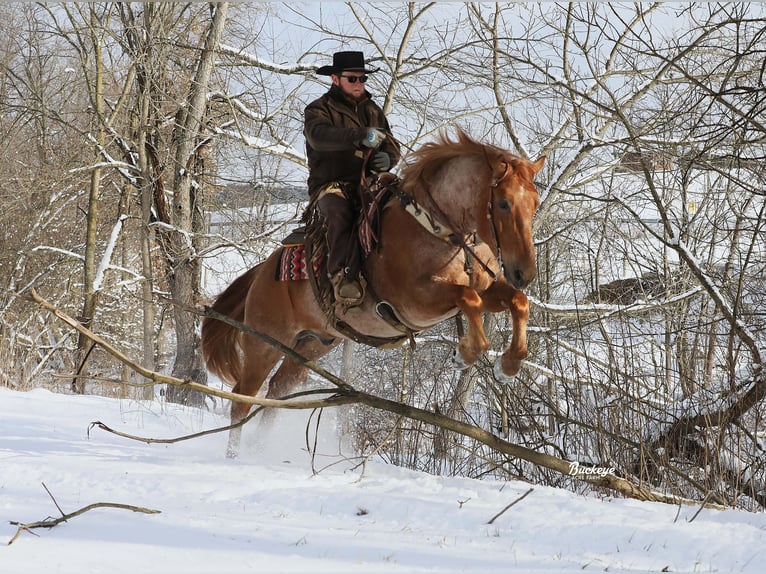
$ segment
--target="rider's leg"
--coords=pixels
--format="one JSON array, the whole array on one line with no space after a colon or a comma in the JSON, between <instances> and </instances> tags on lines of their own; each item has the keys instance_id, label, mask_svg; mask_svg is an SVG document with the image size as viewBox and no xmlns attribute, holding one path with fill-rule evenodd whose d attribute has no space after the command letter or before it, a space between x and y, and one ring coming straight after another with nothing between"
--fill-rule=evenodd
<instances>
[{"instance_id":1,"label":"rider's leg","mask_svg":"<svg viewBox=\"0 0 766 574\"><path fill-rule=\"evenodd\" d=\"M354 224L356 216L348 200L341 194L330 188L319 199L318 206L324 218L327 229L326 237L328 250L327 268L335 293L336 300L342 303L349 304L359 303L364 295L362 287L357 277L358 264L355 260L358 250Z\"/></svg>"}]
</instances>

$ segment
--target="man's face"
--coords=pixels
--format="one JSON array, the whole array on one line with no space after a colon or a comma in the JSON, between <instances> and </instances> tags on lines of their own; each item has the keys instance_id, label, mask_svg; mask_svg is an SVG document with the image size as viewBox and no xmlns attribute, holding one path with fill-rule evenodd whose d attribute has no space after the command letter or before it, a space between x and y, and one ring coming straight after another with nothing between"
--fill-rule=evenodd
<instances>
[{"instance_id":1,"label":"man's face","mask_svg":"<svg viewBox=\"0 0 766 574\"><path fill-rule=\"evenodd\" d=\"M362 71L343 70L340 74L332 76L333 83L339 86L344 93L354 99L359 99L365 92L365 82L367 77Z\"/></svg>"}]
</instances>

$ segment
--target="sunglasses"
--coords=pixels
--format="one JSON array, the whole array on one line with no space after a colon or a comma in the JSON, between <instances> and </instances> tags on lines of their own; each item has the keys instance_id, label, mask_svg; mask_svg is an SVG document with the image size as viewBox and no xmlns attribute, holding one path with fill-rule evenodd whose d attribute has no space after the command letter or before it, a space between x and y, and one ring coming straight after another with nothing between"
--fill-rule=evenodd
<instances>
[{"instance_id":1,"label":"sunglasses","mask_svg":"<svg viewBox=\"0 0 766 574\"><path fill-rule=\"evenodd\" d=\"M357 82L358 81L362 83L366 83L368 79L368 75L354 76L345 76L341 75L340 77L345 78L349 83L353 84Z\"/></svg>"}]
</instances>

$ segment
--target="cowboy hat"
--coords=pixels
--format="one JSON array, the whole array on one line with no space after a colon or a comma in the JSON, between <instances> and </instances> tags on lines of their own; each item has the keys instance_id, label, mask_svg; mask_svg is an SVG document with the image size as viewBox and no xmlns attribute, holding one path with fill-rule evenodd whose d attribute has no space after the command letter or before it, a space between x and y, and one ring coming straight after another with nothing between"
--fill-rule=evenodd
<instances>
[{"instance_id":1,"label":"cowboy hat","mask_svg":"<svg viewBox=\"0 0 766 574\"><path fill-rule=\"evenodd\" d=\"M345 70L360 71L367 74L376 72L379 69L366 69L365 66L364 56L362 52L354 51L337 52L333 56L333 64L320 67L315 71L319 75L328 76L340 73Z\"/></svg>"}]
</instances>

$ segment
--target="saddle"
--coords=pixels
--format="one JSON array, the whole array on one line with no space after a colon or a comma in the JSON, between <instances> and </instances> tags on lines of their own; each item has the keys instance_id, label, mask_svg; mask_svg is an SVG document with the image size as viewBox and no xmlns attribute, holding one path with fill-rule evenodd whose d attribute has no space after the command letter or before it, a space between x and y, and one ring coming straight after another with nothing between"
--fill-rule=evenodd
<instances>
[{"instance_id":1,"label":"saddle","mask_svg":"<svg viewBox=\"0 0 766 574\"><path fill-rule=\"evenodd\" d=\"M276 279L281 281L288 280L308 280L318 302L331 324L340 332L354 341L380 348L398 346L407 338L413 343L415 332L399 319L395 310L389 303L381 300L373 290L364 265L361 266L361 279L367 283L367 296L372 298L375 304L375 313L382 319L402 333L399 338L377 337L359 333L337 316L337 308L332 286L326 272L326 249L324 221L320 211L312 200L308 206L302 218L303 225L293 230L282 242L282 249ZM362 248L362 257L369 255L378 245L381 231L382 211L395 194L399 178L389 173L382 173L373 178L367 178L363 191L361 215L357 225L358 239Z\"/></svg>"}]
</instances>

